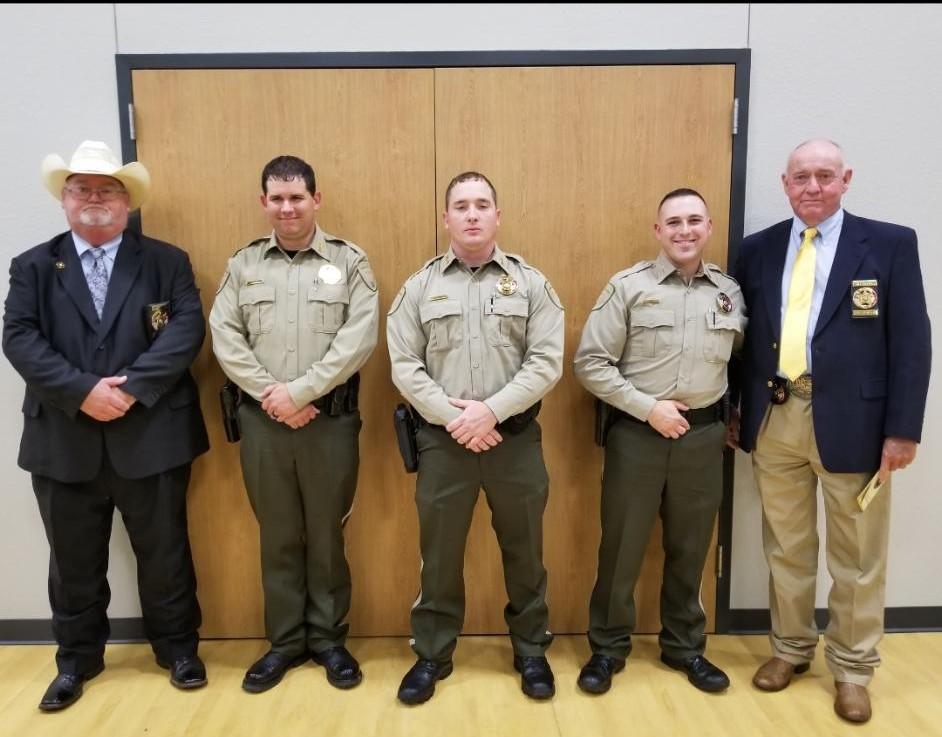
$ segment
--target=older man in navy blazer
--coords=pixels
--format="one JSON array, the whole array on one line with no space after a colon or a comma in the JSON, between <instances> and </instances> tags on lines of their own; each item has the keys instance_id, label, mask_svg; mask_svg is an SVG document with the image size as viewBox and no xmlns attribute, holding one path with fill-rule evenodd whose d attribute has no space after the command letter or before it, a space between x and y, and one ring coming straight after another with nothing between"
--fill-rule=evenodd
<instances>
[{"instance_id":1,"label":"older man in navy blazer","mask_svg":"<svg viewBox=\"0 0 942 737\"><path fill-rule=\"evenodd\" d=\"M872 714L867 686L879 661L876 646L882 636L891 472L912 462L921 434L930 370L930 330L914 230L905 227L857 217L842 209L841 200L853 177L839 146L829 140L810 140L793 150L781 179L795 216L743 240L735 273L750 313L740 372L741 403L740 446L751 453L763 510L764 549L769 566L773 657L758 670L752 682L764 691L785 689L794 674L808 670L818 638L814 617L817 560L816 491L820 481L826 518L828 567L832 575L825 656L836 687L835 711L852 722L866 722ZM876 473L885 486L864 511L856 497Z\"/></svg>"},{"instance_id":2,"label":"older man in navy blazer","mask_svg":"<svg viewBox=\"0 0 942 737\"><path fill-rule=\"evenodd\" d=\"M195 688L206 684L205 668L196 654L200 619L194 570L187 536L186 493L192 459L209 448L195 384L188 370L206 333L200 302L187 254L180 249L127 230L128 214L145 199L150 181L146 169L136 161L123 167L105 143L85 141L67 164L54 154L43 163L44 184L61 202L71 229L13 258L4 316L3 351L26 383L19 465L30 473L50 546L49 591L56 639L58 672L38 706L45 711L63 710L81 697L83 682L102 672L109 629L106 611L111 596L107 581L108 550L114 507L120 511L137 559L139 589L145 630L160 666L170 669L171 683L180 688Z\"/></svg>"}]
</instances>

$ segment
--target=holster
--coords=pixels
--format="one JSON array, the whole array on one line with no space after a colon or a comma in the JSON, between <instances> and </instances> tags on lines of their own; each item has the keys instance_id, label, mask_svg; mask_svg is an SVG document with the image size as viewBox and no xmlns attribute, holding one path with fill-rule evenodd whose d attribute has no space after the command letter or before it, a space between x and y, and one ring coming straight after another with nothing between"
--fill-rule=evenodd
<instances>
[{"instance_id":1,"label":"holster","mask_svg":"<svg viewBox=\"0 0 942 737\"><path fill-rule=\"evenodd\" d=\"M595 442L598 447L605 447L608 434L617 417L617 412L613 407L600 399L595 398Z\"/></svg>"},{"instance_id":2,"label":"holster","mask_svg":"<svg viewBox=\"0 0 942 737\"><path fill-rule=\"evenodd\" d=\"M395 409L393 418L398 447L407 473L415 473L418 468L418 454L416 438L416 426L411 409L405 404L400 403Z\"/></svg>"},{"instance_id":3,"label":"holster","mask_svg":"<svg viewBox=\"0 0 942 737\"><path fill-rule=\"evenodd\" d=\"M343 384L337 386L331 391L312 402L316 408L327 416L335 417L354 412L358 410L358 399L360 378L359 373L355 373Z\"/></svg>"},{"instance_id":4,"label":"holster","mask_svg":"<svg viewBox=\"0 0 942 737\"><path fill-rule=\"evenodd\" d=\"M223 385L219 393L222 412L223 424L227 440L230 443L239 442L241 437L238 413L238 408L241 392L237 384L227 380Z\"/></svg>"},{"instance_id":5,"label":"holster","mask_svg":"<svg viewBox=\"0 0 942 737\"><path fill-rule=\"evenodd\" d=\"M512 434L517 434L526 429L529 425L538 415L541 409L541 401L537 401L536 403L520 413L507 418L504 422L497 425L498 430L504 432L508 432Z\"/></svg>"}]
</instances>

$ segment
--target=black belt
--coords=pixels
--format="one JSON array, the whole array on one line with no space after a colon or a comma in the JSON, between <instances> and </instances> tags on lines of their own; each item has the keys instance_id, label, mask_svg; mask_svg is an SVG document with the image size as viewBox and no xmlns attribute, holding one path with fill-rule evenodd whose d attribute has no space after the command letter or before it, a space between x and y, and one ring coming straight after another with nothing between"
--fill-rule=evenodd
<instances>
[{"instance_id":1,"label":"black belt","mask_svg":"<svg viewBox=\"0 0 942 737\"><path fill-rule=\"evenodd\" d=\"M716 422L725 422L726 418L723 399L707 407L680 411L681 416L683 416L691 426L710 424ZM639 424L649 425L646 420L641 420L627 413L617 410L619 415Z\"/></svg>"},{"instance_id":2,"label":"black belt","mask_svg":"<svg viewBox=\"0 0 942 737\"><path fill-rule=\"evenodd\" d=\"M496 429L502 433L518 434L528 427L531 422L537 417L541 408L541 401L539 401L523 412L510 417L504 421L496 425ZM423 427L430 427L444 430L444 426L429 423L419 412L412 408L412 412L416 429Z\"/></svg>"},{"instance_id":3,"label":"black belt","mask_svg":"<svg viewBox=\"0 0 942 737\"><path fill-rule=\"evenodd\" d=\"M356 411L358 407L359 373L355 373L346 383L337 386L329 392L311 402L314 407L328 416L338 416ZM262 403L243 391L241 395L243 402L247 402L260 407Z\"/></svg>"}]
</instances>

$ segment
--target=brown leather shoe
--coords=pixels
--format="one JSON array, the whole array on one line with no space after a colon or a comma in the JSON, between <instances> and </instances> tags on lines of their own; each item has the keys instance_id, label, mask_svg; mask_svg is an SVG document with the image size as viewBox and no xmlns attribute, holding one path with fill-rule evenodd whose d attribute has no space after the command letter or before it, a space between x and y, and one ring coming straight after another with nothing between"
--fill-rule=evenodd
<instances>
[{"instance_id":1,"label":"brown leather shoe","mask_svg":"<svg viewBox=\"0 0 942 737\"><path fill-rule=\"evenodd\" d=\"M872 712L868 691L864 686L846 682L835 681L836 695L834 706L835 712L845 720L856 723L865 723L871 718Z\"/></svg>"},{"instance_id":2,"label":"brown leather shoe","mask_svg":"<svg viewBox=\"0 0 942 737\"><path fill-rule=\"evenodd\" d=\"M783 690L789 685L794 674L800 674L806 672L809 668L809 662L796 665L774 656L758 669L753 678L753 683L758 689L771 692Z\"/></svg>"}]
</instances>

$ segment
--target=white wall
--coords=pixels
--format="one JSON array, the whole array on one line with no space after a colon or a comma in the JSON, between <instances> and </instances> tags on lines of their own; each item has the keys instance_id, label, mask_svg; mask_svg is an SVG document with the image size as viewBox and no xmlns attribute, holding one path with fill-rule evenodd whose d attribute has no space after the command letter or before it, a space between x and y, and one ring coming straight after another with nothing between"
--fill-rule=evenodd
<instances>
[{"instance_id":1,"label":"white wall","mask_svg":"<svg viewBox=\"0 0 942 737\"><path fill-rule=\"evenodd\" d=\"M745 229L748 234L790 215L779 177L790 147L810 137L827 136L841 143L855 174L843 204L852 213L912 226L920 236L920 255L937 347L942 344L942 299L938 286L942 271L942 254L938 246L937 210L942 199L942 147L937 119L942 109L942 54L936 38L942 26L942 6L833 5L795 6L752 5L749 37L752 61ZM942 606L942 579L937 575L942 509L938 478L942 477L942 400L939 396L941 349L936 349L922 446L913 466L894 475L892 520L887 592L887 606ZM767 571L762 554L759 506L746 456L740 454L735 498L731 604L735 608L767 607ZM826 606L828 578L819 579L818 606ZM820 571L824 571L822 539Z\"/></svg>"},{"instance_id":2,"label":"white wall","mask_svg":"<svg viewBox=\"0 0 942 737\"><path fill-rule=\"evenodd\" d=\"M732 4L670 5L292 5L287 13L258 5L87 5L0 6L0 88L5 92L0 137L7 176L1 181L0 262L64 229L62 213L38 181L39 161L50 151L67 157L83 138L100 138L119 150L114 54L169 53L575 49L753 48L745 231L751 232L790 214L777 180L789 148L807 137L823 134L843 142L857 173L846 203L852 212L913 225L923 237L921 252L933 317L939 317L942 306L933 289L933 276L942 275L942 256L932 249L931 206L940 201L940 182L933 176L942 161L935 131L942 106L942 56L933 36L942 25L942 8L935 6L791 6ZM16 467L23 383L5 362L0 363L0 475L8 479L0 528L0 619L49 617L46 589L46 544L27 475ZM938 442L942 405L931 398L922 453L914 465L896 478L888 606L942 605L942 580L933 571L938 548L934 534L942 522L942 499L930 481L942 471L942 456L931 452ZM767 606L757 504L745 461L740 467L735 508L732 607ZM139 616L133 560L122 532L113 545L111 580L113 589L112 616Z\"/></svg>"},{"instance_id":3,"label":"white wall","mask_svg":"<svg viewBox=\"0 0 942 737\"><path fill-rule=\"evenodd\" d=\"M40 161L51 151L68 158L82 139L102 139L120 153L115 66L115 33L113 5L105 4L65 6L51 5L5 5L0 8L0 90L4 91L0 119L0 154L5 174L0 180L0 265L0 293L4 300L9 287L5 274L12 257L68 228L59 203L44 189L39 174ZM48 547L28 474L17 467L16 459L22 425L23 382L5 359L0 357L0 478L4 478L0 525L0 619L49 618L46 579ZM139 616L134 560L122 526L117 522L111 550L112 616Z\"/></svg>"}]
</instances>

